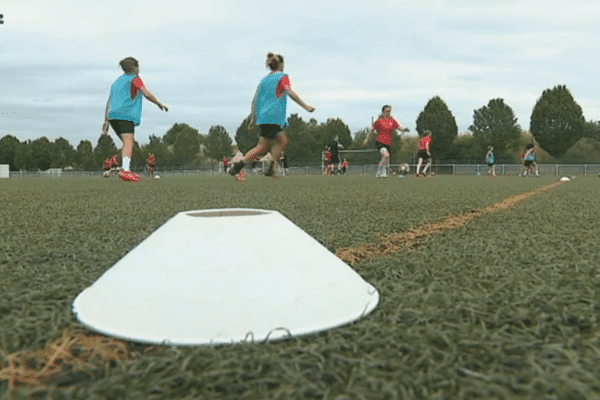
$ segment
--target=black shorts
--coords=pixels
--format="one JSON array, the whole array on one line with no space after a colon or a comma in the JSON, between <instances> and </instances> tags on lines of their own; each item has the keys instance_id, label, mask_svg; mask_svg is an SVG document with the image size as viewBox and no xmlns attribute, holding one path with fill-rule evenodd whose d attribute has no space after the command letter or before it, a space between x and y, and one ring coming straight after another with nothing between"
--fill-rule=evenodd
<instances>
[{"instance_id":1,"label":"black shorts","mask_svg":"<svg viewBox=\"0 0 600 400\"><path fill-rule=\"evenodd\" d=\"M525 160L524 165L526 167L530 167L533 163L535 161L531 160Z\"/></svg>"},{"instance_id":2,"label":"black shorts","mask_svg":"<svg viewBox=\"0 0 600 400\"><path fill-rule=\"evenodd\" d=\"M331 163L334 164L339 164L340 162L339 158L339 154L332 154L331 159Z\"/></svg>"},{"instance_id":3,"label":"black shorts","mask_svg":"<svg viewBox=\"0 0 600 400\"><path fill-rule=\"evenodd\" d=\"M388 153L391 153L391 146L389 145L383 144L377 141L376 142L376 147L379 152L382 148L386 148L388 151Z\"/></svg>"},{"instance_id":4,"label":"black shorts","mask_svg":"<svg viewBox=\"0 0 600 400\"><path fill-rule=\"evenodd\" d=\"M417 158L421 158L425 160L431 158L431 157L427 152L427 150L419 149L418 153L417 154Z\"/></svg>"},{"instance_id":5,"label":"black shorts","mask_svg":"<svg viewBox=\"0 0 600 400\"><path fill-rule=\"evenodd\" d=\"M278 133L283 131L282 127L276 124L261 124L260 126L259 124L260 130L260 136L265 138L266 139L272 140L276 138Z\"/></svg>"},{"instance_id":6,"label":"black shorts","mask_svg":"<svg viewBox=\"0 0 600 400\"><path fill-rule=\"evenodd\" d=\"M117 135L121 138L121 134L125 133L126 134L131 133L129 134L134 134L134 124L132 121L120 120L109 120L110 124Z\"/></svg>"},{"instance_id":7,"label":"black shorts","mask_svg":"<svg viewBox=\"0 0 600 400\"><path fill-rule=\"evenodd\" d=\"M488 165L487 163L488 167L493 167L494 165L494 163L488 163Z\"/></svg>"}]
</instances>

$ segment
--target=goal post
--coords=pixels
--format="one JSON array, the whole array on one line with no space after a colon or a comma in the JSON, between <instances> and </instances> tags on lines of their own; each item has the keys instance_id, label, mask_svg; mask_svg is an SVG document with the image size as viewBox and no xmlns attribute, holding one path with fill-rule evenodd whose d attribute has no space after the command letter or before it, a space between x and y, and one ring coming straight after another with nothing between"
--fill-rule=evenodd
<instances>
[{"instance_id":1,"label":"goal post","mask_svg":"<svg viewBox=\"0 0 600 400\"><path fill-rule=\"evenodd\" d=\"M0 179L5 178L9 178L10 174L9 173L9 164L0 164Z\"/></svg>"}]
</instances>

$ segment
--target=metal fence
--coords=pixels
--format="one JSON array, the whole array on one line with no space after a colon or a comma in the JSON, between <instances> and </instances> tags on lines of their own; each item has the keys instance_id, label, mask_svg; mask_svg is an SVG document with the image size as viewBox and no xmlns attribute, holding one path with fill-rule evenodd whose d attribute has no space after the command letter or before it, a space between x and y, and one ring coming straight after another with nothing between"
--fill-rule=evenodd
<instances>
[{"instance_id":1,"label":"metal fence","mask_svg":"<svg viewBox=\"0 0 600 400\"><path fill-rule=\"evenodd\" d=\"M539 175L568 176L579 175L577 176L600 175L600 164L539 164ZM104 171L70 171L53 170L36 172L22 171L10 171L9 178L55 178L60 177L66 178L87 177L102 177ZM456 175L485 175L488 170L487 164L433 164L432 170L435 174ZM215 169L181 170L158 170L154 173L163 176L184 176L215 175L224 174ZM378 164L369 164L367 165L350 165L346 171L346 175L376 175ZM321 165L314 166L292 167L287 170L287 175L319 175L323 173ZM518 175L522 168L522 164L496 164L496 175ZM410 170L413 174L416 170L416 164L410 164ZM392 171L397 170L399 165L389 165ZM258 173L264 172L259 169Z\"/></svg>"}]
</instances>

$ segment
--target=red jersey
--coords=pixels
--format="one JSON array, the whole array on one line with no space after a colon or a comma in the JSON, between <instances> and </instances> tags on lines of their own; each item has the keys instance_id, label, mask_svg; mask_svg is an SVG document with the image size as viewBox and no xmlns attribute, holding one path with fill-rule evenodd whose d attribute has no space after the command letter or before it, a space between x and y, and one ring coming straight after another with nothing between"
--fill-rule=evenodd
<instances>
[{"instance_id":1,"label":"red jersey","mask_svg":"<svg viewBox=\"0 0 600 400\"><path fill-rule=\"evenodd\" d=\"M147 161L147 165L152 166L156 165L155 164L155 158L153 156L149 156Z\"/></svg>"},{"instance_id":2,"label":"red jersey","mask_svg":"<svg viewBox=\"0 0 600 400\"><path fill-rule=\"evenodd\" d=\"M105 159L104 164L103 163L104 170L109 170L111 167L111 163L109 159Z\"/></svg>"},{"instance_id":3,"label":"red jersey","mask_svg":"<svg viewBox=\"0 0 600 400\"><path fill-rule=\"evenodd\" d=\"M325 162L330 162L331 160L331 153L332 152L328 151L326 152L325 153Z\"/></svg>"},{"instance_id":4,"label":"red jersey","mask_svg":"<svg viewBox=\"0 0 600 400\"><path fill-rule=\"evenodd\" d=\"M112 157L111 162L111 166L116 167L118 164L117 156L116 155Z\"/></svg>"},{"instance_id":5,"label":"red jersey","mask_svg":"<svg viewBox=\"0 0 600 400\"><path fill-rule=\"evenodd\" d=\"M431 136L425 136L419 140L419 150L427 150L427 144L428 146L431 142Z\"/></svg>"},{"instance_id":6,"label":"red jersey","mask_svg":"<svg viewBox=\"0 0 600 400\"><path fill-rule=\"evenodd\" d=\"M373 124L373 129L377 131L378 133L376 140L380 143L386 145L391 145L393 131L401 127L399 124L394 118L387 118L381 117Z\"/></svg>"},{"instance_id":7,"label":"red jersey","mask_svg":"<svg viewBox=\"0 0 600 400\"><path fill-rule=\"evenodd\" d=\"M223 161L224 168L225 167L227 167L229 163L229 159L228 158L224 158Z\"/></svg>"}]
</instances>

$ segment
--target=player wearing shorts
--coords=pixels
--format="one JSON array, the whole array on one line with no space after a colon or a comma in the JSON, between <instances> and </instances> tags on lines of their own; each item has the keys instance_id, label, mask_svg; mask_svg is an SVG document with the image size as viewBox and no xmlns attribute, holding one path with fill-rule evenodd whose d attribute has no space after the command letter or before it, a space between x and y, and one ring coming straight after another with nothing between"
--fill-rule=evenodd
<instances>
[{"instance_id":1,"label":"player wearing shorts","mask_svg":"<svg viewBox=\"0 0 600 400\"><path fill-rule=\"evenodd\" d=\"M149 175L149 176L153 178L154 176L155 158L153 154L149 154L147 161L147 167Z\"/></svg>"},{"instance_id":2,"label":"player wearing shorts","mask_svg":"<svg viewBox=\"0 0 600 400\"><path fill-rule=\"evenodd\" d=\"M382 108L382 113L373 125L363 144L366 147L371 136L377 130L376 145L377 149L381 156L382 157L375 177L387 177L387 170L389 166L391 145L392 141L392 135L395 130L400 128L399 124L391 115L391 106L385 104Z\"/></svg>"},{"instance_id":3,"label":"player wearing shorts","mask_svg":"<svg viewBox=\"0 0 600 400\"><path fill-rule=\"evenodd\" d=\"M526 175L532 176L532 167L535 161L534 145L532 144L528 144L525 149L525 151L523 155L523 160L524 164L522 172L523 172L523 176L528 176Z\"/></svg>"},{"instance_id":4,"label":"player wearing shorts","mask_svg":"<svg viewBox=\"0 0 600 400\"><path fill-rule=\"evenodd\" d=\"M266 65L271 71L267 76L263 78L258 86L252 101L250 119L248 129L252 131L257 124L260 130L260 136L258 144L245 155L243 159L232 166L230 173L240 181L245 179L242 171L245 165L251 164L266 152L270 152L272 161L266 175L277 177L275 163L279 163L280 158L287 144L288 140L282 129L286 122L287 95L299 105L309 112L313 112L314 108L304 103L292 89L288 75L283 73L284 63L283 56L271 53L267 53Z\"/></svg>"},{"instance_id":5,"label":"player wearing shorts","mask_svg":"<svg viewBox=\"0 0 600 400\"><path fill-rule=\"evenodd\" d=\"M431 165L431 154L430 149L431 137L432 133L428 130L424 130L424 136L420 139L419 143L419 147L417 155L418 161L416 171L416 176L418 177L421 175L426 176L427 170ZM424 168L420 174L419 172L424 159L427 163Z\"/></svg>"},{"instance_id":6,"label":"player wearing shorts","mask_svg":"<svg viewBox=\"0 0 600 400\"><path fill-rule=\"evenodd\" d=\"M493 146L489 146L488 151L486 155L486 161L489 169L487 174L491 176L496 177L496 172L495 167L493 150Z\"/></svg>"},{"instance_id":7,"label":"player wearing shorts","mask_svg":"<svg viewBox=\"0 0 600 400\"><path fill-rule=\"evenodd\" d=\"M124 72L113 84L111 88L105 111L105 117L102 129L102 134L107 134L110 125L123 143L122 152L122 168L118 175L122 180L138 182L140 178L139 175L130 171L130 167L132 152L134 141L134 127L140 125L142 113L142 96L146 98L157 105L162 111L168 111L168 108L164 105L147 89L139 76L140 69L138 61L131 56L120 61L120 65Z\"/></svg>"}]
</instances>

